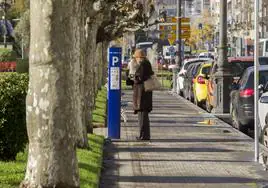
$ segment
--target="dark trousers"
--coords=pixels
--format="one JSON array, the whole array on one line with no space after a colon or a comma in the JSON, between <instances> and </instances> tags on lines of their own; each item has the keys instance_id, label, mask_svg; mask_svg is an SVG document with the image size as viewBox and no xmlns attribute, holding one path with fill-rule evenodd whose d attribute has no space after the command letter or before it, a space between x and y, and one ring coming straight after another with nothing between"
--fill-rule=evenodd
<instances>
[{"instance_id":1,"label":"dark trousers","mask_svg":"<svg viewBox=\"0 0 268 188\"><path fill-rule=\"evenodd\" d=\"M150 139L150 125L148 111L139 111L138 114L138 121L140 128L140 138L145 139Z\"/></svg>"}]
</instances>

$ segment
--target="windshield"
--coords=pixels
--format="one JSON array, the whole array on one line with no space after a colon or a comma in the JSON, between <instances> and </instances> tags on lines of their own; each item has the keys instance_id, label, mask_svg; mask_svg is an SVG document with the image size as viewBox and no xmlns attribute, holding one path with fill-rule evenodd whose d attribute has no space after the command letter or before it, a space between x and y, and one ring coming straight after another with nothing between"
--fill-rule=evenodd
<instances>
[{"instance_id":1,"label":"windshield","mask_svg":"<svg viewBox=\"0 0 268 188\"><path fill-rule=\"evenodd\" d=\"M209 74L211 66L206 66L208 67L203 67L202 72L202 74L207 75Z\"/></svg>"},{"instance_id":2,"label":"windshield","mask_svg":"<svg viewBox=\"0 0 268 188\"><path fill-rule=\"evenodd\" d=\"M233 77L241 77L244 71L244 70L253 65L253 62L239 62L235 63L231 63L231 72L233 75Z\"/></svg>"},{"instance_id":3,"label":"windshield","mask_svg":"<svg viewBox=\"0 0 268 188\"><path fill-rule=\"evenodd\" d=\"M138 43L137 48L142 49L152 48L152 44L139 44Z\"/></svg>"},{"instance_id":4,"label":"windshield","mask_svg":"<svg viewBox=\"0 0 268 188\"><path fill-rule=\"evenodd\" d=\"M259 85L261 85L261 83L264 87L268 81L268 70L262 70L264 71L260 71L259 81ZM247 82L246 84L246 88L254 88L254 74L255 73L251 72Z\"/></svg>"},{"instance_id":5,"label":"windshield","mask_svg":"<svg viewBox=\"0 0 268 188\"><path fill-rule=\"evenodd\" d=\"M208 61L206 60L199 60L197 61L187 62L184 66L185 71L189 66L190 65L194 63L203 62Z\"/></svg>"},{"instance_id":6,"label":"windshield","mask_svg":"<svg viewBox=\"0 0 268 188\"><path fill-rule=\"evenodd\" d=\"M268 57L260 57L259 60L259 64L262 65L268 65Z\"/></svg>"}]
</instances>

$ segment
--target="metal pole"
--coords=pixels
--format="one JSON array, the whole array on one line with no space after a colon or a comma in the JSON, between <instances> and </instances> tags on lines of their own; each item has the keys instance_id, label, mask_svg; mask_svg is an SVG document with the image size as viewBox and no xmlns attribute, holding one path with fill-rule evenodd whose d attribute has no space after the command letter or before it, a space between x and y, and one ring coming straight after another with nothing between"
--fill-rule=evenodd
<instances>
[{"instance_id":1,"label":"metal pole","mask_svg":"<svg viewBox=\"0 0 268 188\"><path fill-rule=\"evenodd\" d=\"M22 35L21 47L22 55L22 59L24 59L24 42L23 37Z\"/></svg>"},{"instance_id":2,"label":"metal pole","mask_svg":"<svg viewBox=\"0 0 268 188\"><path fill-rule=\"evenodd\" d=\"M177 0L177 20L176 35L177 51L176 62L179 68L180 66L181 68L181 41L180 43L181 39L180 40L181 32L181 19L180 21L181 15L181 10L182 0Z\"/></svg>"},{"instance_id":3,"label":"metal pole","mask_svg":"<svg viewBox=\"0 0 268 188\"><path fill-rule=\"evenodd\" d=\"M4 40L4 47L7 48L7 44L6 39L7 35L6 37L7 33L7 29L6 20L6 0L4 2L4 23L5 27Z\"/></svg>"},{"instance_id":4,"label":"metal pole","mask_svg":"<svg viewBox=\"0 0 268 188\"><path fill-rule=\"evenodd\" d=\"M164 64L162 64L161 69L161 83L163 88L164 88L163 77L163 68Z\"/></svg>"},{"instance_id":5,"label":"metal pole","mask_svg":"<svg viewBox=\"0 0 268 188\"><path fill-rule=\"evenodd\" d=\"M218 64L219 68L219 71L223 71L224 65L226 65L227 61L227 26L227 0L220 0L220 32L219 49L219 60Z\"/></svg>"},{"instance_id":6,"label":"metal pole","mask_svg":"<svg viewBox=\"0 0 268 188\"><path fill-rule=\"evenodd\" d=\"M259 78L259 16L258 18L259 10L259 0L255 0L254 9L255 9L254 14L254 19L255 36L254 45L254 60L255 64L254 69L254 83L255 81L254 88L255 92L254 101L254 108L255 110L254 115L255 133L255 162L258 162L259 160L259 139L258 114L258 108L259 90L258 92Z\"/></svg>"},{"instance_id":7,"label":"metal pole","mask_svg":"<svg viewBox=\"0 0 268 188\"><path fill-rule=\"evenodd\" d=\"M218 68L217 72L215 73L216 83L216 89L214 94L216 97L215 101L216 103L216 107L212 109L214 113L229 113L230 108L229 103L230 105L230 86L232 82L232 75L230 72L230 70L227 57L227 49L228 51L227 42L227 0L220 0L220 35L219 48L218 46L219 52L219 58L217 62Z\"/></svg>"},{"instance_id":8,"label":"metal pole","mask_svg":"<svg viewBox=\"0 0 268 188\"><path fill-rule=\"evenodd\" d=\"M187 17L186 11L187 9L187 1L185 0L184 3L184 17Z\"/></svg>"}]
</instances>

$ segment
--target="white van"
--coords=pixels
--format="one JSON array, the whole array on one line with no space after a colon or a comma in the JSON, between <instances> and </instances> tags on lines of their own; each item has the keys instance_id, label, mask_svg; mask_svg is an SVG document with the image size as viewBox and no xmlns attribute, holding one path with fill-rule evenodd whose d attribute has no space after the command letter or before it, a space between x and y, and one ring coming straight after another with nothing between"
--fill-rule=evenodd
<instances>
[{"instance_id":1,"label":"white van","mask_svg":"<svg viewBox=\"0 0 268 188\"><path fill-rule=\"evenodd\" d=\"M145 50L146 53L147 48L152 48L153 44L153 42L141 42L136 44L136 48L139 49Z\"/></svg>"},{"instance_id":2,"label":"white van","mask_svg":"<svg viewBox=\"0 0 268 188\"><path fill-rule=\"evenodd\" d=\"M164 59L169 59L169 60L173 58L171 57L175 57L175 54L177 50L176 51L176 46L163 46L163 53Z\"/></svg>"},{"instance_id":3,"label":"white van","mask_svg":"<svg viewBox=\"0 0 268 188\"><path fill-rule=\"evenodd\" d=\"M259 55L262 56L268 56L268 38L264 39L260 39L259 46Z\"/></svg>"}]
</instances>

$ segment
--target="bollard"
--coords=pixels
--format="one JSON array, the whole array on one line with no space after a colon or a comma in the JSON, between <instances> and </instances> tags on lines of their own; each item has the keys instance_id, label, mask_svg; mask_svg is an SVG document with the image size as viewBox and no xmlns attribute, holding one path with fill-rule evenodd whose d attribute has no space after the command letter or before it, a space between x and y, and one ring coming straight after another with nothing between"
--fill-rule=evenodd
<instances>
[{"instance_id":1,"label":"bollard","mask_svg":"<svg viewBox=\"0 0 268 188\"><path fill-rule=\"evenodd\" d=\"M109 49L109 54L108 83L108 122L108 138L115 139L120 139L120 133L121 113L121 66L122 48L113 47Z\"/></svg>"},{"instance_id":2,"label":"bollard","mask_svg":"<svg viewBox=\"0 0 268 188\"><path fill-rule=\"evenodd\" d=\"M173 73L173 88L172 89L175 94L177 91L177 80L178 68L174 68L172 69Z\"/></svg>"}]
</instances>

